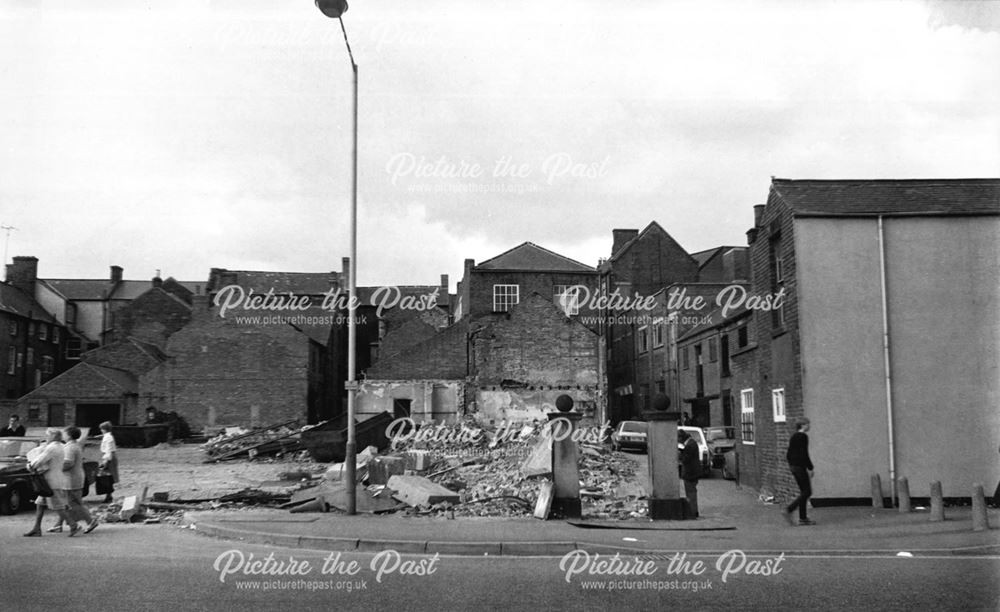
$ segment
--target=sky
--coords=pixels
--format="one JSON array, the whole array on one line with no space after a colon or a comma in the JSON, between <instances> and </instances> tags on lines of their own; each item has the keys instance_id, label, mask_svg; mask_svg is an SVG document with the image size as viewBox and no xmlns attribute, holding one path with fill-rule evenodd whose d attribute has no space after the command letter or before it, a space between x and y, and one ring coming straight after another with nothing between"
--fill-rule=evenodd
<instances>
[{"instance_id":1,"label":"sky","mask_svg":"<svg viewBox=\"0 0 1000 612\"><path fill-rule=\"evenodd\" d=\"M467 257L482 262L527 240L592 266L610 254L613 228L644 228L655 220L689 252L745 243L754 204L764 203L772 176L795 179L999 177L1000 157L1000 2L861 1L661 1L514 0L500 4L353 0L343 19L358 68L358 284L363 285L435 285L448 273L453 291ZM0 220L7 263L15 255L36 256L41 278L105 278L111 265L121 265L128 280L155 276L205 281L211 268L305 272L339 271L350 246L352 72L340 24L323 16L310 1L228 0L124 1L0 0Z\"/></svg>"}]
</instances>

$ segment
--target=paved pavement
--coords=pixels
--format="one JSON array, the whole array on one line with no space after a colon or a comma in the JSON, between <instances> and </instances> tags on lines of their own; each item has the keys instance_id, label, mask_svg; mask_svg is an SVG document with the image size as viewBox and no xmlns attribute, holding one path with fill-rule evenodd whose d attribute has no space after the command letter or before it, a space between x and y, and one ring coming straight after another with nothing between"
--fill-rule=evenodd
<instances>
[{"instance_id":1,"label":"paved pavement","mask_svg":"<svg viewBox=\"0 0 1000 612\"><path fill-rule=\"evenodd\" d=\"M270 509L186 513L185 522L199 533L227 539L309 549L374 551L391 549L401 552L483 556L488 555L535 556L562 555L574 549L611 554L615 552L649 554L678 552L715 553L738 549L746 552L821 555L854 554L933 554L1000 555L1000 510L989 510L990 531L973 532L970 507L949 507L944 522L931 522L927 510L901 514L896 510L861 507L810 508L810 517L818 522L813 526L789 526L778 505L764 503L750 490L736 488L733 482L711 479L702 481L699 488L702 517L695 521L621 522L614 528L587 528L556 520L543 521L531 518L457 518L356 515L351 517L338 512L299 514Z\"/></svg>"}]
</instances>

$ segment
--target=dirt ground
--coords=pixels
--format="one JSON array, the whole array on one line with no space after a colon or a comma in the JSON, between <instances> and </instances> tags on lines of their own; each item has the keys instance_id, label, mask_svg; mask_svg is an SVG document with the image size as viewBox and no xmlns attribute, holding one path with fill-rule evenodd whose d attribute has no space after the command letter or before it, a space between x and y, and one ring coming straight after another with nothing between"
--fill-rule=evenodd
<instances>
[{"instance_id":1,"label":"dirt ground","mask_svg":"<svg viewBox=\"0 0 1000 612\"><path fill-rule=\"evenodd\" d=\"M328 465L292 458L262 458L254 460L240 459L215 463L203 463L207 456L199 444L161 444L150 448L120 448L118 452L120 482L115 486L114 499L140 494L144 486L148 488L148 495L158 492L168 492L170 500L197 500L212 499L249 488L259 488L264 483L277 481L279 473L292 471L323 472ZM85 460L96 461L100 458L99 441L96 445L88 443L85 453ZM90 499L97 495L91 487Z\"/></svg>"}]
</instances>

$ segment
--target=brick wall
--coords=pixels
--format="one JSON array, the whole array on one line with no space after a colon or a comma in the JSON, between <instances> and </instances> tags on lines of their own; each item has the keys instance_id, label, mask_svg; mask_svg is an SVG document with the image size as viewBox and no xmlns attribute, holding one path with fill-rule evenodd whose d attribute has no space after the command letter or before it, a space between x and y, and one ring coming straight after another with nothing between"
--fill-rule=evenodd
<instances>
[{"instance_id":1,"label":"brick wall","mask_svg":"<svg viewBox=\"0 0 1000 612\"><path fill-rule=\"evenodd\" d=\"M133 337L162 346L171 335L186 325L191 317L191 308L177 297L169 294L160 288L153 288L139 296L129 304L122 307L115 313L113 336L116 340Z\"/></svg>"},{"instance_id":2,"label":"brick wall","mask_svg":"<svg viewBox=\"0 0 1000 612\"><path fill-rule=\"evenodd\" d=\"M235 319L236 312L228 312L225 319L196 307L196 316L187 326L170 337L165 350L172 359L158 372L142 377L140 387L143 392L168 397L168 405L162 409L177 412L195 429L228 425L266 425L292 419L307 420L308 412L310 370L310 340L287 324L239 324Z\"/></svg>"},{"instance_id":3,"label":"brick wall","mask_svg":"<svg viewBox=\"0 0 1000 612\"><path fill-rule=\"evenodd\" d=\"M440 331L425 341L405 349L395 355L381 359L365 371L366 378L383 380L460 379L464 380L467 374L466 343L467 321L463 320Z\"/></svg>"},{"instance_id":4,"label":"brick wall","mask_svg":"<svg viewBox=\"0 0 1000 612\"><path fill-rule=\"evenodd\" d=\"M598 385L598 338L596 334L563 314L548 298L537 294L526 297L505 317L490 324L472 337L472 359L478 384L498 384L509 381L530 385Z\"/></svg>"},{"instance_id":5,"label":"brick wall","mask_svg":"<svg viewBox=\"0 0 1000 612\"><path fill-rule=\"evenodd\" d=\"M785 455L794 420L803 415L802 396L802 379L798 325L798 305L796 293L796 267L793 236L794 219L789 208L772 190L762 214L760 223L750 248L753 277L753 294L771 294L782 286L785 290L784 325L775 325L771 312L756 310L753 315L757 347L756 357L760 374L753 387L755 391L755 445L743 445L741 470L745 481L752 486L769 490L784 500L797 495L797 488L786 464ZM774 423L772 390L776 388L784 388L787 423ZM776 285L772 250L775 246L775 255L782 257L784 284Z\"/></svg>"}]
</instances>

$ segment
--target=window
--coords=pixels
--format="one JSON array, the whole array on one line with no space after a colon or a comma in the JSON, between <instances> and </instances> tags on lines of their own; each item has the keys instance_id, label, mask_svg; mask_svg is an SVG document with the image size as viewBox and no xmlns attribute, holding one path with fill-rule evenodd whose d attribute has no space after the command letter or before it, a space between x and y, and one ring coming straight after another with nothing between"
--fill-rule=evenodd
<instances>
[{"instance_id":1,"label":"window","mask_svg":"<svg viewBox=\"0 0 1000 612\"><path fill-rule=\"evenodd\" d=\"M708 340L709 358L709 362L716 362L718 359L717 340L714 336Z\"/></svg>"},{"instance_id":2,"label":"window","mask_svg":"<svg viewBox=\"0 0 1000 612\"><path fill-rule=\"evenodd\" d=\"M786 420L784 388L772 390L772 396L773 414L774 422L785 422Z\"/></svg>"},{"instance_id":3,"label":"window","mask_svg":"<svg viewBox=\"0 0 1000 612\"><path fill-rule=\"evenodd\" d=\"M11 375L15 374L16 350L14 347L9 347L8 354L8 360L7 374Z\"/></svg>"},{"instance_id":4,"label":"window","mask_svg":"<svg viewBox=\"0 0 1000 612\"><path fill-rule=\"evenodd\" d=\"M67 359L79 359L82 351L82 343L80 339L76 337L70 337L68 340L66 350L66 355Z\"/></svg>"},{"instance_id":5,"label":"window","mask_svg":"<svg viewBox=\"0 0 1000 612\"><path fill-rule=\"evenodd\" d=\"M28 348L27 351L27 355L26 360L27 366L32 366L34 363L34 349L32 348Z\"/></svg>"},{"instance_id":6,"label":"window","mask_svg":"<svg viewBox=\"0 0 1000 612\"><path fill-rule=\"evenodd\" d=\"M682 369L689 369L690 364L689 361L689 356L688 347L681 347L681 353Z\"/></svg>"},{"instance_id":7,"label":"window","mask_svg":"<svg viewBox=\"0 0 1000 612\"><path fill-rule=\"evenodd\" d=\"M741 391L741 434L742 442L746 444L754 444L754 393L753 389L745 389Z\"/></svg>"},{"instance_id":8,"label":"window","mask_svg":"<svg viewBox=\"0 0 1000 612\"><path fill-rule=\"evenodd\" d=\"M28 337L33 337L35 334L36 329L36 325L34 321L29 321L28 328Z\"/></svg>"},{"instance_id":9,"label":"window","mask_svg":"<svg viewBox=\"0 0 1000 612\"><path fill-rule=\"evenodd\" d=\"M9 335L14 336L18 335L18 322L15 320L10 320L8 323L8 329Z\"/></svg>"},{"instance_id":10,"label":"window","mask_svg":"<svg viewBox=\"0 0 1000 612\"><path fill-rule=\"evenodd\" d=\"M647 351L649 347L649 341L648 328L645 326L641 326L638 330L637 339L638 337L638 351L642 353Z\"/></svg>"},{"instance_id":11,"label":"window","mask_svg":"<svg viewBox=\"0 0 1000 612\"><path fill-rule=\"evenodd\" d=\"M39 325L39 339L42 341L46 341L48 338L48 324L43 323Z\"/></svg>"},{"instance_id":12,"label":"window","mask_svg":"<svg viewBox=\"0 0 1000 612\"><path fill-rule=\"evenodd\" d=\"M60 341L60 331L59 327L53 327L52 332L51 339L54 344L58 344Z\"/></svg>"},{"instance_id":13,"label":"window","mask_svg":"<svg viewBox=\"0 0 1000 612\"><path fill-rule=\"evenodd\" d=\"M659 347L663 346L663 332L664 326L661 319L653 324L653 347Z\"/></svg>"},{"instance_id":14,"label":"window","mask_svg":"<svg viewBox=\"0 0 1000 612\"><path fill-rule=\"evenodd\" d=\"M41 384L42 378L42 374L41 370L37 369L35 371L33 388L38 388Z\"/></svg>"},{"instance_id":15,"label":"window","mask_svg":"<svg viewBox=\"0 0 1000 612\"><path fill-rule=\"evenodd\" d=\"M665 393L666 389L664 380L659 380L657 381L656 382L656 388L658 393Z\"/></svg>"},{"instance_id":16,"label":"window","mask_svg":"<svg viewBox=\"0 0 1000 612\"><path fill-rule=\"evenodd\" d=\"M44 356L42 359L42 372L47 375L51 375L54 370L54 359L50 356Z\"/></svg>"},{"instance_id":17,"label":"window","mask_svg":"<svg viewBox=\"0 0 1000 612\"><path fill-rule=\"evenodd\" d=\"M493 312L508 312L510 308L519 303L519 285L498 284L493 286Z\"/></svg>"},{"instance_id":18,"label":"window","mask_svg":"<svg viewBox=\"0 0 1000 612\"><path fill-rule=\"evenodd\" d=\"M20 352L18 352L16 356L16 367L20 368L23 367L23 360L24 354Z\"/></svg>"},{"instance_id":19,"label":"window","mask_svg":"<svg viewBox=\"0 0 1000 612\"><path fill-rule=\"evenodd\" d=\"M580 290L579 286L561 285L555 285L554 290L554 302L567 316L571 316L579 314L579 302Z\"/></svg>"},{"instance_id":20,"label":"window","mask_svg":"<svg viewBox=\"0 0 1000 612\"><path fill-rule=\"evenodd\" d=\"M743 324L738 330L737 334L738 338L738 343L737 341L738 348L743 348L749 345L748 338L748 326Z\"/></svg>"},{"instance_id":21,"label":"window","mask_svg":"<svg viewBox=\"0 0 1000 612\"><path fill-rule=\"evenodd\" d=\"M783 256L777 255L775 259L775 279L778 284L784 282L784 265Z\"/></svg>"}]
</instances>

